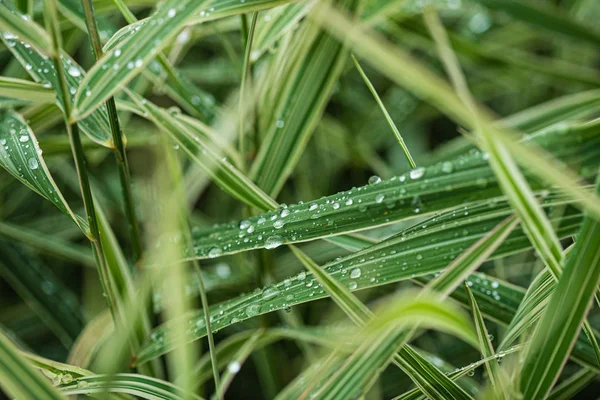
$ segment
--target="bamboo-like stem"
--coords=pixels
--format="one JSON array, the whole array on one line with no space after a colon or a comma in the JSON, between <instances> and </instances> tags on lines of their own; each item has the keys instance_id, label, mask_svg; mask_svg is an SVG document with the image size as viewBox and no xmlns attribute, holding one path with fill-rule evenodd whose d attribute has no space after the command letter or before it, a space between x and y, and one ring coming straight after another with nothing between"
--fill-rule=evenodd
<instances>
[{"instance_id":1,"label":"bamboo-like stem","mask_svg":"<svg viewBox=\"0 0 600 400\"><path fill-rule=\"evenodd\" d=\"M142 246L139 228L139 223L137 218L131 185L131 178L128 161L125 148L123 141L121 127L119 121L114 97L110 97L106 102L114 147L114 152L119 172L120 181L124 204L125 212L128 222L134 261L137 262L142 258ZM93 5L91 0L82 0L89 37L96 60L103 56L103 52L94 15Z\"/></svg>"},{"instance_id":2,"label":"bamboo-like stem","mask_svg":"<svg viewBox=\"0 0 600 400\"><path fill-rule=\"evenodd\" d=\"M107 298L108 305L114 319L118 310L118 299L114 296L116 289L113 281L108 271L100 237L97 218L89 180L84 152L78 127L76 123L72 124L68 122L71 116L72 106L64 69L61 59L62 42L58 22L56 0L44 0L45 18L48 31L51 35L56 72L63 98L64 114L68 136L70 141L85 210L90 230L86 234L92 244L102 286Z\"/></svg>"},{"instance_id":3,"label":"bamboo-like stem","mask_svg":"<svg viewBox=\"0 0 600 400\"><path fill-rule=\"evenodd\" d=\"M242 70L240 93L239 111L238 115L239 121L239 139L238 143L240 155L242 156L242 171L246 170L246 165L247 161L245 155L246 155L245 134L245 93L249 71L251 50L253 41L254 33L257 21L258 13L254 11L246 39L244 59Z\"/></svg>"}]
</instances>

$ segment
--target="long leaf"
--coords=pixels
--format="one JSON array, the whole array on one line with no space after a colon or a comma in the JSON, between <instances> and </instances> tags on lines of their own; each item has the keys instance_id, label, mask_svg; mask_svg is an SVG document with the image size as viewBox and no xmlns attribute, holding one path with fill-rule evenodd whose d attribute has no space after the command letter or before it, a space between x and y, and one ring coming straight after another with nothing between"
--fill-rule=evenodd
<instances>
[{"instance_id":1,"label":"long leaf","mask_svg":"<svg viewBox=\"0 0 600 400\"><path fill-rule=\"evenodd\" d=\"M71 209L53 180L47 167L41 155L42 151L39 147L37 139L20 115L8 110L0 110L0 165L16 178L31 189L54 204L57 208L72 219L84 233L88 231L87 223L83 218L75 214Z\"/></svg>"},{"instance_id":2,"label":"long leaf","mask_svg":"<svg viewBox=\"0 0 600 400\"><path fill-rule=\"evenodd\" d=\"M46 55L51 55L52 49L48 35L41 26L36 23L27 15L17 12L13 7L9 7L6 0L0 0L0 31L5 31L1 33L5 40L12 40L19 39L31 45L35 46L36 50L41 52Z\"/></svg>"},{"instance_id":3,"label":"long leaf","mask_svg":"<svg viewBox=\"0 0 600 400\"><path fill-rule=\"evenodd\" d=\"M49 381L31 367L27 361L11 341L0 330L0 367L1 387L13 396L29 399L65 400L66 396L61 395L57 390L52 387Z\"/></svg>"},{"instance_id":4,"label":"long leaf","mask_svg":"<svg viewBox=\"0 0 600 400\"><path fill-rule=\"evenodd\" d=\"M584 222L572 253L567 260L564 271L551 297L547 308L533 336L522 371L520 387L525 397L533 399L543 398L548 394L559 375L576 339L588 310L593 297L596 292L600 278L600 222L593 217L587 216Z\"/></svg>"}]
</instances>

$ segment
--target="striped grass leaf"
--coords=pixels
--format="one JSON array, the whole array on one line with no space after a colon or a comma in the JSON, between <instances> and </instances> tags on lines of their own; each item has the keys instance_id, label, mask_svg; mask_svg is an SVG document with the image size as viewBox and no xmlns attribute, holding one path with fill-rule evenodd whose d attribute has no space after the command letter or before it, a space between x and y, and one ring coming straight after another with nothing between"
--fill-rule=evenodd
<instances>
[{"instance_id":1,"label":"striped grass leaf","mask_svg":"<svg viewBox=\"0 0 600 400\"><path fill-rule=\"evenodd\" d=\"M491 340L480 310L468 284L465 284L465 289L469 296L469 300L476 328L479 345L483 357L486 358L493 358L493 359L485 364L486 370L491 383L495 390L496 396L503 398L508 398L508 394L506 389L504 386L504 379L501 375L501 372L498 360L493 357L495 353Z\"/></svg>"},{"instance_id":2,"label":"striped grass leaf","mask_svg":"<svg viewBox=\"0 0 600 400\"><path fill-rule=\"evenodd\" d=\"M475 207L465 208L435 216L389 239L346 257L327 264L324 268L336 281L353 290L366 288L438 272L445 268L451 260L486 234L513 212L505 201L491 209L488 204ZM211 314L214 318L213 325L216 330L254 316L325 297L326 293L311 274L301 273L294 277L287 279L274 285L213 307ZM498 257L529 248L530 244L522 229L516 228L491 257ZM172 345L163 336L164 330L160 327L156 332L156 338L145 345L139 356L139 362L150 359L170 349ZM572 234L580 227L581 215L574 209L568 209L558 231L561 237ZM190 318L189 324L196 327L192 333L192 338L197 339L205 335L201 314L197 313ZM505 307L496 306L495 313L501 313ZM518 301L514 306L515 311L518 305ZM552 195L547 201L552 201Z\"/></svg>"},{"instance_id":3,"label":"striped grass leaf","mask_svg":"<svg viewBox=\"0 0 600 400\"><path fill-rule=\"evenodd\" d=\"M108 338L114 331L114 323L109 310L105 310L97 315L90 321L86 325L71 348L68 356L67 363L76 367L87 368L98 351L105 343Z\"/></svg>"},{"instance_id":4,"label":"striped grass leaf","mask_svg":"<svg viewBox=\"0 0 600 400\"><path fill-rule=\"evenodd\" d=\"M85 220L72 211L54 181L41 155L42 151L38 144L37 139L20 115L8 110L0 110L0 165L12 175L26 186L51 202L62 212L71 218L85 234L89 229Z\"/></svg>"},{"instance_id":5,"label":"striped grass leaf","mask_svg":"<svg viewBox=\"0 0 600 400\"><path fill-rule=\"evenodd\" d=\"M571 253L567 259L564 270L551 296L547 307L531 340L531 345L528 349L521 376L520 385L521 390L525 397L533 399L544 398L550 391L557 379L579 333L593 297L596 292L600 278L600 223L595 217L588 215L585 219L580 233Z\"/></svg>"},{"instance_id":6,"label":"striped grass leaf","mask_svg":"<svg viewBox=\"0 0 600 400\"><path fill-rule=\"evenodd\" d=\"M144 399L179 400L190 399L201 400L201 397L191 393L185 392L176 386L168 382L154 378L138 374L117 374L113 376L103 375L93 375L76 378L71 383L64 383L58 386L62 393L66 395L93 395L97 393L119 393L133 395Z\"/></svg>"},{"instance_id":7,"label":"striped grass leaf","mask_svg":"<svg viewBox=\"0 0 600 400\"><path fill-rule=\"evenodd\" d=\"M27 252L8 242L0 241L0 246L3 257L0 263L0 274L18 294L35 312L59 339L66 349L70 347L83 327L83 316L77 297L57 277L49 267L31 253Z\"/></svg>"},{"instance_id":8,"label":"striped grass leaf","mask_svg":"<svg viewBox=\"0 0 600 400\"><path fill-rule=\"evenodd\" d=\"M64 99L60 85L60 81L56 74L55 67L52 60L39 53L33 48L20 40L14 38L8 39L1 37L7 47L35 81L51 88L55 91L58 106L64 111ZM91 139L95 142L103 146L111 148L114 146L112 142L111 134L106 107L103 104L99 109L88 117L79 122L80 129ZM64 69L67 73L65 77L67 82L69 92L73 94L80 90L80 84L83 79L85 72L69 55L64 52L61 55L61 61ZM10 3L6 3L13 7L13 12L18 12Z\"/></svg>"},{"instance_id":9,"label":"striped grass leaf","mask_svg":"<svg viewBox=\"0 0 600 400\"><path fill-rule=\"evenodd\" d=\"M591 90L570 95L563 96L516 113L500 120L497 122L510 129L514 129L526 133L532 133L544 129L558 130L561 126L566 131L586 130L590 128L589 124L575 121L588 118L596 114L600 109L600 90ZM461 136L451 141L446 145L441 146L433 160L441 161L446 160L467 152L476 147L468 138Z\"/></svg>"},{"instance_id":10,"label":"striped grass leaf","mask_svg":"<svg viewBox=\"0 0 600 400\"><path fill-rule=\"evenodd\" d=\"M213 148L205 143L188 127L177 120L167 111L154 105L133 92L128 92L130 96L137 104L141 108L148 113L148 118L169 136L173 141L179 145L194 162L210 175L214 182L234 197L251 206L260 209L271 209L277 204L232 165L221 157Z\"/></svg>"},{"instance_id":11,"label":"striped grass leaf","mask_svg":"<svg viewBox=\"0 0 600 400\"><path fill-rule=\"evenodd\" d=\"M62 259L67 260L86 267L95 268L95 261L89 247L70 242L50 234L23 226L4 222L0 222L0 235L7 239L19 242L26 246L36 250L38 252Z\"/></svg>"},{"instance_id":12,"label":"striped grass leaf","mask_svg":"<svg viewBox=\"0 0 600 400\"><path fill-rule=\"evenodd\" d=\"M489 166L487 152L465 155L428 167L421 167L399 176L383 181L376 179L371 184L306 203L301 203L236 222L198 231L194 236L194 249L189 251L189 255L199 258L214 257L259 248L272 249L282 244L301 242L379 226L456 207L483 202L496 202L502 195L493 172ZM595 173L596 162L591 154L599 151L591 143L599 139L600 130L585 131L582 135L588 139L579 145L567 144L572 140L577 140L575 136L563 136L557 131L547 130L528 139L543 145L556 156L570 164L594 166L587 173ZM542 193L546 193L539 184L532 180L532 185Z\"/></svg>"},{"instance_id":13,"label":"striped grass leaf","mask_svg":"<svg viewBox=\"0 0 600 400\"><path fill-rule=\"evenodd\" d=\"M501 353L497 353L491 356L483 358L466 366L461 367L447 374L450 379L457 380L469 374L477 368L490 362L494 361L498 361L508 355L522 350L524 345L516 345ZM400 395L393 398L392 400L420 400L425 398L419 388L415 388Z\"/></svg>"},{"instance_id":14,"label":"striped grass leaf","mask_svg":"<svg viewBox=\"0 0 600 400\"><path fill-rule=\"evenodd\" d=\"M283 74L285 78L278 81L278 87L274 88L275 103L269 106L272 110L272 119L267 122L267 129L255 159L250 170L250 177L267 193L276 197L296 164L324 110L334 85L339 78L348 55L343 43L324 32L317 32L317 28L311 24L305 24L295 36L290 47L289 62ZM352 14L358 7L358 0L340 0L338 5L347 12ZM263 78L269 81L273 78L268 74Z\"/></svg>"},{"instance_id":15,"label":"striped grass leaf","mask_svg":"<svg viewBox=\"0 0 600 400\"><path fill-rule=\"evenodd\" d=\"M42 27L37 24L27 14L22 14L12 6L8 6L8 0L0 0L0 29L2 35L5 40L20 40L36 48L36 50L45 55L51 55L51 48L49 36Z\"/></svg>"},{"instance_id":16,"label":"striped grass leaf","mask_svg":"<svg viewBox=\"0 0 600 400\"><path fill-rule=\"evenodd\" d=\"M553 9L552 6L537 2L532 3L528 2L521 2L517 0L474 0L488 8L506 13L516 19L536 27L546 29L548 33L558 33L574 40L587 42L591 45L599 46L600 42L600 32L584 25L562 13L557 9Z\"/></svg>"},{"instance_id":17,"label":"striped grass leaf","mask_svg":"<svg viewBox=\"0 0 600 400\"><path fill-rule=\"evenodd\" d=\"M79 93L75 97L73 118L78 120L88 115L103 103L107 99L135 76L141 72L142 68L146 65L179 34L185 25L204 21L216 12L217 18L238 14L270 7L287 2L283 0L250 0L243 2L228 0L213 0L191 1L169 0L159 6L155 13L144 22L136 26L129 39L107 52L104 57L94 65L82 84L85 91L89 91L89 96Z\"/></svg>"},{"instance_id":18,"label":"striped grass leaf","mask_svg":"<svg viewBox=\"0 0 600 400\"><path fill-rule=\"evenodd\" d=\"M278 41L286 34L297 27L300 20L306 16L313 6L313 0L291 3L285 6L273 8L261 14L262 18L256 29L253 50L251 54L252 61L255 62L270 49L274 47Z\"/></svg>"},{"instance_id":19,"label":"striped grass leaf","mask_svg":"<svg viewBox=\"0 0 600 400\"><path fill-rule=\"evenodd\" d=\"M76 378L93 375L93 373L83 368L55 361L26 352L20 352L29 362L32 366L38 369L46 376L52 380L54 384L67 383Z\"/></svg>"},{"instance_id":20,"label":"striped grass leaf","mask_svg":"<svg viewBox=\"0 0 600 400\"><path fill-rule=\"evenodd\" d=\"M0 331L0 370L1 384L2 388L12 395L19 398L32 399L65 400L67 397L58 392L43 375L34 370L29 364L27 360L2 331Z\"/></svg>"},{"instance_id":21,"label":"striped grass leaf","mask_svg":"<svg viewBox=\"0 0 600 400\"><path fill-rule=\"evenodd\" d=\"M3 97L41 103L48 103L53 104L55 101L55 94L53 90L41 84L25 80L5 77L0 77L0 90Z\"/></svg>"},{"instance_id":22,"label":"striped grass leaf","mask_svg":"<svg viewBox=\"0 0 600 400\"><path fill-rule=\"evenodd\" d=\"M524 297L515 315L507 329L498 348L499 352L507 348L513 343L524 333L526 329L536 322L542 314L547 304L548 300L556 285L556 281L546 267L533 280L530 284Z\"/></svg>"},{"instance_id":23,"label":"striped grass leaf","mask_svg":"<svg viewBox=\"0 0 600 400\"><path fill-rule=\"evenodd\" d=\"M475 129L474 121L481 121L492 136L509 150L516 160L524 165L526 169L547 182L555 185L579 200L582 207L600 217L600 202L595 195L581 189L579 183L581 178L568 169L564 168L550 158L547 153L536 147L527 147L515 141L516 133L502 126L492 125L493 118L488 111L479 106L477 110L478 119L474 120L471 111L450 88L444 81L426 67L406 53L364 27L355 23L336 9L325 3L319 3L320 12L310 13L311 17L334 35L343 39L356 55L370 62L373 67L419 97L423 98L454 120L471 129Z\"/></svg>"},{"instance_id":24,"label":"striped grass leaf","mask_svg":"<svg viewBox=\"0 0 600 400\"><path fill-rule=\"evenodd\" d=\"M502 189L520 218L527 234L534 248L555 278L559 279L564 261L561 244L553 228L538 202L524 177L504 144L498 141L494 133L488 129L488 124L479 117L474 99L469 90L468 85L439 17L433 8L427 8L425 12L425 21L437 45L440 56L455 88L459 97L467 108L472 113L473 123L482 148L490 153L490 164L495 173ZM600 351L589 323L585 323L584 329L588 335L600 360Z\"/></svg>"},{"instance_id":25,"label":"striped grass leaf","mask_svg":"<svg viewBox=\"0 0 600 400\"><path fill-rule=\"evenodd\" d=\"M596 378L598 372L583 368L555 387L548 397L548 400L567 400L572 399L583 389Z\"/></svg>"}]
</instances>

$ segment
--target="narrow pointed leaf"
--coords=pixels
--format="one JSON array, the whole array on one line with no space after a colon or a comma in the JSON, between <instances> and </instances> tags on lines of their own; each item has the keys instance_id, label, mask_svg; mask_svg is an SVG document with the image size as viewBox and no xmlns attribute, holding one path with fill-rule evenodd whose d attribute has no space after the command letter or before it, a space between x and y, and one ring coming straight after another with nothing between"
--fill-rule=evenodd
<instances>
[{"instance_id":1,"label":"narrow pointed leaf","mask_svg":"<svg viewBox=\"0 0 600 400\"><path fill-rule=\"evenodd\" d=\"M78 215L74 214L54 182L46 165L41 155L42 153L34 134L19 115L11 111L5 110L0 110L0 165L16 178L31 189L54 204L57 208L70 217L85 233L88 229L86 221Z\"/></svg>"},{"instance_id":2,"label":"narrow pointed leaf","mask_svg":"<svg viewBox=\"0 0 600 400\"><path fill-rule=\"evenodd\" d=\"M26 359L1 330L0 332L0 377L1 387L13 396L18 398L31 399L66 400L66 396L61 395L42 374L32 368Z\"/></svg>"},{"instance_id":3,"label":"narrow pointed leaf","mask_svg":"<svg viewBox=\"0 0 600 400\"><path fill-rule=\"evenodd\" d=\"M29 16L19 13L12 7L8 6L8 0L0 0L0 32L5 40L7 39L11 40L18 39L26 43L35 47L37 51L42 53L50 56L52 47L50 43L50 36L45 32L43 28L33 21Z\"/></svg>"},{"instance_id":4,"label":"narrow pointed leaf","mask_svg":"<svg viewBox=\"0 0 600 400\"><path fill-rule=\"evenodd\" d=\"M40 84L29 81L18 79L4 77L0 77L0 91L3 97L42 103L55 103L55 94L52 89Z\"/></svg>"}]
</instances>

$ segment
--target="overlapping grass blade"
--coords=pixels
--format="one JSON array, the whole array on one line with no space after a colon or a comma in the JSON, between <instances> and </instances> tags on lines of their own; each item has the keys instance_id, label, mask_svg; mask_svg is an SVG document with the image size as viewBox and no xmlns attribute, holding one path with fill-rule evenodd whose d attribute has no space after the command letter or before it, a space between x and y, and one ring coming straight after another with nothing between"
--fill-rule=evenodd
<instances>
[{"instance_id":1,"label":"overlapping grass blade","mask_svg":"<svg viewBox=\"0 0 600 400\"><path fill-rule=\"evenodd\" d=\"M4 77L0 77L0 90L3 97L34 102L45 103L55 103L55 94L53 90L41 84L19 79Z\"/></svg>"},{"instance_id":2,"label":"overlapping grass blade","mask_svg":"<svg viewBox=\"0 0 600 400\"><path fill-rule=\"evenodd\" d=\"M15 57L32 77L39 83L43 85L48 85L55 91L58 106L64 110L64 97L60 85L60 80L55 69L54 63L49 59L17 38L5 38L3 35L1 38ZM99 109L88 117L80 121L79 125L82 131L91 139L95 142L103 146L111 148L113 147L106 108L102 105ZM85 71L66 53L62 52L60 57L64 69L67 73L65 77L70 94L74 94L78 91L81 91L80 84L84 77ZM12 12L19 13L12 4L5 2ZM85 89L84 96L88 93Z\"/></svg>"},{"instance_id":3,"label":"overlapping grass blade","mask_svg":"<svg viewBox=\"0 0 600 400\"><path fill-rule=\"evenodd\" d=\"M88 247L84 247L78 244L69 242L43 232L12 224L0 222L0 235L11 240L17 241L39 252L63 259L68 260L87 267L95 267L95 262L93 256Z\"/></svg>"},{"instance_id":4,"label":"overlapping grass blade","mask_svg":"<svg viewBox=\"0 0 600 400\"><path fill-rule=\"evenodd\" d=\"M267 193L274 197L278 194L286 180L294 168L302 152L323 112L331 93L334 83L338 80L347 57L347 51L342 43L326 32L318 32L318 28L306 23L299 33L295 35L290 48L289 62L283 74L286 78L279 81L274 94L274 104L269 104L272 114L272 119L265 121L267 129L255 160L250 171L250 177ZM338 2L339 7L352 14L358 7L359 2L355 0L343 0ZM269 81L273 78L269 74L263 78Z\"/></svg>"},{"instance_id":5,"label":"overlapping grass blade","mask_svg":"<svg viewBox=\"0 0 600 400\"><path fill-rule=\"evenodd\" d=\"M0 274L19 295L48 326L66 348L70 347L83 326L83 315L76 296L60 281L48 266L32 254L28 253L14 245L4 241L0 241L0 247L2 254L2 261L0 261Z\"/></svg>"},{"instance_id":6,"label":"overlapping grass blade","mask_svg":"<svg viewBox=\"0 0 600 400\"><path fill-rule=\"evenodd\" d=\"M467 283L464 285L468 295L475 323L478 338L482 355L485 358L493 357L495 354L484 320L476 301ZM493 359L485 364L490 381L496 392L496 395L504 398L508 398L508 394L504 386L504 382L497 359Z\"/></svg>"},{"instance_id":7,"label":"overlapping grass blade","mask_svg":"<svg viewBox=\"0 0 600 400\"><path fill-rule=\"evenodd\" d=\"M8 110L0 110L0 165L17 179L34 191L51 202L61 211L72 219L85 234L89 229L85 220L72 211L54 181L41 155L42 153L35 136L20 115Z\"/></svg>"},{"instance_id":8,"label":"overlapping grass blade","mask_svg":"<svg viewBox=\"0 0 600 400\"><path fill-rule=\"evenodd\" d=\"M110 50L103 59L96 63L82 83L82 87L90 92L89 96L79 93L75 97L74 119L81 119L89 114L137 74L174 38L185 25L204 21L216 14L217 18L271 7L288 1L282 0L249 0L242 2L227 0L213 0L191 1L169 0L161 5L151 17L146 20L140 22L134 27L130 38Z\"/></svg>"},{"instance_id":9,"label":"overlapping grass blade","mask_svg":"<svg viewBox=\"0 0 600 400\"><path fill-rule=\"evenodd\" d=\"M49 381L31 367L27 361L13 343L12 343L2 331L0 331L0 375L3 389L4 389L13 396L23 398L57 400L64 400L67 398L52 387Z\"/></svg>"},{"instance_id":10,"label":"overlapping grass blade","mask_svg":"<svg viewBox=\"0 0 600 400\"><path fill-rule=\"evenodd\" d=\"M532 338L531 345L528 349L521 376L520 388L525 397L533 399L544 398L550 391L557 379L577 337L583 323L593 297L596 292L600 278L600 223L595 217L587 215L585 219L572 253L567 259L564 271L558 282L540 322Z\"/></svg>"},{"instance_id":11,"label":"overlapping grass blade","mask_svg":"<svg viewBox=\"0 0 600 400\"><path fill-rule=\"evenodd\" d=\"M156 106L132 92L128 92L130 96L137 104L141 108L148 113L148 118L160 128L185 151L188 156L202 168L205 172L211 176L216 183L234 197L251 206L260 209L271 209L277 204L246 177L220 155L215 148L206 143L187 126L178 121L165 110Z\"/></svg>"},{"instance_id":12,"label":"overlapping grass blade","mask_svg":"<svg viewBox=\"0 0 600 400\"><path fill-rule=\"evenodd\" d=\"M548 397L548 400L566 400L573 399L575 395L596 378L598 372L590 370L584 368L579 371L564 381L553 390Z\"/></svg>"},{"instance_id":13,"label":"overlapping grass blade","mask_svg":"<svg viewBox=\"0 0 600 400\"><path fill-rule=\"evenodd\" d=\"M406 351L404 345L414 333L405 329L386 327L385 322L394 319L394 307L379 314L375 320L369 323L367 328L378 327L379 335L357 350L344 364L337 372L318 389L316 396L320 398L334 398L354 396L364 391L367 384L373 380L377 371L384 367L396 350L400 347L400 352L394 356L394 361L406 372L428 397L437 399L456 398L470 398L467 394L450 382L447 377L438 373L436 378L428 380L426 370L435 373L435 367L421 360L415 359L411 360L410 351ZM433 280L417 298L433 293L439 293L438 302L448 295L464 278L462 271L468 271L477 268L503 241L515 225L510 217L479 240L452 262L448 268L451 272ZM370 319L370 312L343 286L338 283L326 273L319 270L311 261L304 258L303 263L318 279L339 306L359 325ZM425 311L420 311L420 315L427 315ZM350 273L356 275L356 269Z\"/></svg>"},{"instance_id":14,"label":"overlapping grass blade","mask_svg":"<svg viewBox=\"0 0 600 400\"><path fill-rule=\"evenodd\" d=\"M8 0L0 0L0 30L2 35L5 40L13 40L18 39L30 45L34 46L36 50L46 55L50 55L52 50L50 43L49 35L45 32L43 28L36 23L27 15L19 13L14 7L8 7Z\"/></svg>"},{"instance_id":15,"label":"overlapping grass blade","mask_svg":"<svg viewBox=\"0 0 600 400\"><path fill-rule=\"evenodd\" d=\"M467 154L433 166L415 169L398 177L326 197L307 203L291 205L286 208L256 216L240 222L226 224L207 230L200 230L194 237L194 250L190 249L189 255L200 258L213 257L258 248L274 248L281 244L307 241L379 226L464 205L480 202L496 202L502 195L493 172L488 164L488 153ZM570 164L579 166L590 165L595 169L596 162L591 154L600 151L591 144L600 138L600 129L580 131L588 141L579 149L567 144L572 140L578 140L576 135L562 136L562 130L540 132L528 139L543 145L556 156ZM538 182L531 180L531 185L541 192L545 191Z\"/></svg>"},{"instance_id":16,"label":"overlapping grass blade","mask_svg":"<svg viewBox=\"0 0 600 400\"><path fill-rule=\"evenodd\" d=\"M190 399L201 400L201 397L194 394L185 392L176 386L165 381L138 374L117 374L113 376L103 375L91 375L78 378L69 383L62 384L58 387L65 395L76 395L81 394L88 395L92 395L96 393L121 393L133 395L144 399L179 400Z\"/></svg>"},{"instance_id":17,"label":"overlapping grass blade","mask_svg":"<svg viewBox=\"0 0 600 400\"><path fill-rule=\"evenodd\" d=\"M324 3L318 3L323 12L310 13L313 19L321 23L324 28L345 40L347 44L358 56L369 61L378 70L396 82L427 101L453 119L469 128L475 128L471 112L453 92L444 81L406 53L391 45L387 41L355 23L334 8ZM490 113L478 106L478 117L490 133L509 150L516 160L537 176L555 185L579 200L584 208L600 217L600 202L595 195L582 191L579 184L581 178L568 169L557 167L557 163L550 161L547 153L535 147L525 147L515 141L515 133L501 126L493 125Z\"/></svg>"},{"instance_id":18,"label":"overlapping grass blade","mask_svg":"<svg viewBox=\"0 0 600 400\"><path fill-rule=\"evenodd\" d=\"M513 212L504 200L491 208L489 204L463 208L433 217L389 239L339 260L329 263L323 268L339 282L349 288L361 289L438 272L445 268L450 261L482 237ZM214 318L214 329L217 330L247 318L324 297L326 292L320 287L311 274L301 273L295 277L285 280L267 288L213 307L211 314ZM530 247L529 241L521 229L517 229L504 241L492 257L498 257L516 252ZM572 234L580 227L581 216L575 209L569 208L566 213L558 231L561 237ZM140 355L140 362L150 359L170 349L167 337L160 340L154 340L146 345ZM191 338L200 338L205 334L202 324L198 321L199 327L192 334ZM203 320L200 313L189 317L193 321ZM506 307L495 306L494 313L502 313ZM547 205L553 204L553 196L548 196ZM156 332L159 338L165 332L160 328ZM504 299L504 295L496 293L491 295ZM507 315L509 321L514 312ZM478 301L483 309L482 301L478 298ZM515 311L519 303L514 304Z\"/></svg>"},{"instance_id":19,"label":"overlapping grass blade","mask_svg":"<svg viewBox=\"0 0 600 400\"><path fill-rule=\"evenodd\" d=\"M549 5L542 3L537 3L523 2L516 0L474 0L477 2L491 9L501 11L508 14L512 17L534 26L544 28L550 33L558 33L566 36L574 40L587 42L592 45L598 46L600 43L600 33L570 18L559 11L554 9Z\"/></svg>"}]
</instances>

